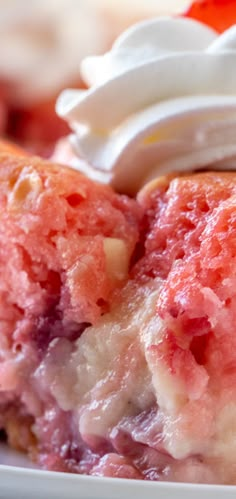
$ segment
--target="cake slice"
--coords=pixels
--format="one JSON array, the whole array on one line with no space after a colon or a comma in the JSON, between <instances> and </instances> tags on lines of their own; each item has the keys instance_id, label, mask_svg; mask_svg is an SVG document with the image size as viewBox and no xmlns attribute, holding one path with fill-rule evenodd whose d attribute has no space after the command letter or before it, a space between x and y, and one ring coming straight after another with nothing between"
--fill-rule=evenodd
<instances>
[{"instance_id":1,"label":"cake slice","mask_svg":"<svg viewBox=\"0 0 236 499\"><path fill-rule=\"evenodd\" d=\"M12 151L5 145L0 156L0 196L1 208L0 267L1 271L0 302L1 325L0 346L0 427L6 431L10 445L23 449L44 469L67 471L93 475L146 479L235 484L236 346L235 342L236 210L236 190L235 173L206 173L160 178L145 186L135 201L114 193L110 188L92 182L73 170Z\"/></svg>"},{"instance_id":2,"label":"cake slice","mask_svg":"<svg viewBox=\"0 0 236 499\"><path fill-rule=\"evenodd\" d=\"M52 341L48 352L36 374L39 384L49 384L51 393L61 410L73 412L74 426L81 442L81 453L77 472L100 476L114 476L161 480L235 484L236 345L235 327L236 225L236 173L205 173L179 177L172 176L159 179L148 185L138 194L138 201L145 213L142 224L141 241L129 282L115 295L110 311L100 317L95 326L87 328L77 341L75 350L70 353L67 341L58 339ZM42 435L45 430L45 419L40 434L41 450L41 462L44 467L51 467L52 444L43 442ZM66 376L62 365L70 366Z\"/></svg>"},{"instance_id":3,"label":"cake slice","mask_svg":"<svg viewBox=\"0 0 236 499\"><path fill-rule=\"evenodd\" d=\"M43 372L41 365L49 354L50 346L58 337L59 348L55 362L59 362L59 350L68 355L67 362L60 365L70 392L71 353L78 338L88 326L97 322L100 316L110 309L113 293L127 280L131 257L139 236L138 232L140 210L136 203L123 196L116 195L110 188L93 183L75 171L23 154L19 149L3 144L0 153L0 268L1 277L0 292L0 425L6 432L11 445L26 450L35 456L39 451L41 441L49 443L58 450L58 459L63 455L63 467L67 470L67 461L73 453L80 454L78 439L72 436L75 431L71 409L61 409L49 389L49 379L41 383L36 373ZM43 429L40 437L38 428Z\"/></svg>"}]
</instances>

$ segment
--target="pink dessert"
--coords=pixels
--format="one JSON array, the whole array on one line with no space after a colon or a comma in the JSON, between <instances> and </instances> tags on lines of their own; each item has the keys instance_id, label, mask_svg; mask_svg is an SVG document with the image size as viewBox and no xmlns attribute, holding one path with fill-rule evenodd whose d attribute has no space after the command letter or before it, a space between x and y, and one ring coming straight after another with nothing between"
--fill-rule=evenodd
<instances>
[{"instance_id":1,"label":"pink dessert","mask_svg":"<svg viewBox=\"0 0 236 499\"><path fill-rule=\"evenodd\" d=\"M236 397L235 382L236 370L234 325L235 321L235 173L208 173L178 177L171 176L159 179L146 186L138 195L137 202L113 193L111 189L91 182L75 171L44 162L36 158L22 157L5 152L1 154L0 184L1 188L1 295L0 380L1 427L6 431L10 445L23 449L43 468L94 475L144 479L235 484L235 427Z\"/></svg>"},{"instance_id":2,"label":"pink dessert","mask_svg":"<svg viewBox=\"0 0 236 499\"><path fill-rule=\"evenodd\" d=\"M185 175L175 174L159 178L145 185L134 200L116 193L112 189L89 180L75 170L36 158L9 143L0 141L0 396L0 428L11 446L26 452L42 469L87 474L93 476L200 483L236 484L236 332L236 173L211 172ZM6 94L2 91L0 98L0 129L28 146L46 154L65 126L53 114L53 98L26 109L15 106L10 113L10 120L6 121ZM220 16L224 1L218 0L198 0L189 10L187 15L206 20L220 31L227 25L235 9L231 0L227 2L227 19ZM67 139L61 139L52 157L75 168L74 154ZM102 134L116 136L116 130L100 127L98 111L98 127L94 126L100 152ZM150 143L162 141L162 135L149 136ZM175 137L177 128L172 128L171 139ZM88 123L83 116L83 132ZM202 135L198 133L200 147Z\"/></svg>"},{"instance_id":3,"label":"pink dessert","mask_svg":"<svg viewBox=\"0 0 236 499\"><path fill-rule=\"evenodd\" d=\"M100 318L96 326L86 329L77 342L77 350L74 354L73 384L75 389L68 392L60 374L60 365L54 365L59 345L52 346L51 353L43 364L43 376L49 376L53 394L62 407L76 407L75 418L83 442L98 456L102 449L104 456L94 463L89 455L83 458L78 471L83 472L86 461L87 473L103 476L138 477L143 479L235 484L235 421L236 401L235 378L236 374L235 341L235 192L235 173L207 173L177 178L160 179L147 186L138 196L138 200L145 212L139 258L132 270L132 277L114 301L111 311Z\"/></svg>"},{"instance_id":4,"label":"pink dessert","mask_svg":"<svg viewBox=\"0 0 236 499\"><path fill-rule=\"evenodd\" d=\"M87 326L96 322L110 308L113 292L127 280L130 260L137 240L140 211L134 201L117 195L109 188L91 182L77 172L32 157L24 156L16 149L9 153L10 145L3 145L0 151L0 214L1 220L0 267L1 271L0 304L1 331L0 340L0 426L5 429L11 445L25 450L39 458L42 449L50 455L49 463L62 462L64 469L68 469L79 460L80 450L77 427L73 424L73 411L60 408L49 388L49 379L40 381L42 363L48 357L52 343L58 338L57 362L62 348L64 354L74 351L75 342ZM69 365L60 365L65 374L65 381L71 382L69 374L71 370ZM50 441L50 449L45 449Z\"/></svg>"}]
</instances>

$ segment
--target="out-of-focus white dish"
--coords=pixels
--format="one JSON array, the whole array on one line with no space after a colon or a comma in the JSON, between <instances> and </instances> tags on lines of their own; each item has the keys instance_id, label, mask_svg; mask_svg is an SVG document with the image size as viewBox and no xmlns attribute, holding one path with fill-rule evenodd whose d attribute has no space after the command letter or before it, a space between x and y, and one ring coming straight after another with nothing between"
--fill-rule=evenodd
<instances>
[{"instance_id":1,"label":"out-of-focus white dish","mask_svg":"<svg viewBox=\"0 0 236 499\"><path fill-rule=\"evenodd\" d=\"M133 496L136 499L157 499L224 499L235 498L236 492L236 487L212 486L184 484L148 482L118 479L109 479L81 476L70 474L48 472L32 469L32 465L22 456L0 445L0 499L94 499L131 499Z\"/></svg>"}]
</instances>

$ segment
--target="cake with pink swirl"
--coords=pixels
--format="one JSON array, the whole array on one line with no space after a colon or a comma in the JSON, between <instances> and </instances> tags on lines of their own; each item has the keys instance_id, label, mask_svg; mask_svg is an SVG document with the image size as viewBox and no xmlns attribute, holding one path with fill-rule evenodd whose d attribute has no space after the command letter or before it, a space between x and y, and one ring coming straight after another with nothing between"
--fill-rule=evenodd
<instances>
[{"instance_id":1,"label":"cake with pink swirl","mask_svg":"<svg viewBox=\"0 0 236 499\"><path fill-rule=\"evenodd\" d=\"M0 427L5 430L10 445L25 451L44 469L72 472L100 476L207 483L235 484L235 423L236 400L235 379L236 374L235 345L235 241L236 185L234 172L215 172L161 177L146 185L139 193L136 201L114 193L110 187L95 183L74 170L34 158L6 144L1 144L0 165L1 234L0 245L1 290Z\"/></svg>"},{"instance_id":2,"label":"cake with pink swirl","mask_svg":"<svg viewBox=\"0 0 236 499\"><path fill-rule=\"evenodd\" d=\"M79 456L80 446L73 450L73 444L79 444L77 431L72 422L73 414L69 407L65 410L58 405L54 396L50 393L48 376L42 380L43 363L50 354L52 344L58 345L54 363L56 368L62 354L68 353L68 361L79 337L90 324L95 324L100 316L109 310L113 294L127 281L131 257L138 239L141 210L134 201L114 193L109 187L95 184L73 170L29 156L13 146L1 142L0 147L0 189L1 219L0 266L1 272L0 307L0 426L5 429L10 445L40 455L42 447L50 456L50 463L64 461L64 469L74 462L73 452ZM70 384L69 365L60 364L65 371L65 378ZM68 447L63 461L61 452L64 445ZM76 430L75 441L72 435ZM50 448L49 441L54 442Z\"/></svg>"},{"instance_id":3,"label":"cake with pink swirl","mask_svg":"<svg viewBox=\"0 0 236 499\"><path fill-rule=\"evenodd\" d=\"M90 87L86 90L65 90L57 102L57 110L69 123L73 131L72 138L59 145L54 155L69 166L37 158L6 142L0 142L0 332L0 426L11 446L22 449L43 469L109 477L130 478L143 480L225 484L235 485L236 441L235 421L236 409L236 291L236 199L235 146L236 118L235 25L220 34L210 27L188 18L161 18L138 24L122 35L106 55L85 60L81 69Z\"/></svg>"}]
</instances>

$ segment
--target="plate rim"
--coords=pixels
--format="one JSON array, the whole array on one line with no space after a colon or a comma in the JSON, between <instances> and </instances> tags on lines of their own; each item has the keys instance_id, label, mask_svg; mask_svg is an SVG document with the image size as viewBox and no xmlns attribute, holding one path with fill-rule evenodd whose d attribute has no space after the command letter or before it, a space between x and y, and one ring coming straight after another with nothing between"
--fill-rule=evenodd
<instances>
[{"instance_id":1,"label":"plate rim","mask_svg":"<svg viewBox=\"0 0 236 499\"><path fill-rule=\"evenodd\" d=\"M10 476L16 480L20 480L28 478L30 480L36 481L40 480L41 482L50 483L56 482L59 487L61 483L71 486L80 484L83 489L88 489L88 492L96 491L103 494L106 492L104 499L107 497L107 491L116 490L123 496L123 492L128 491L132 492L132 496L136 491L139 498L142 492L150 492L152 497L154 497L153 492L163 493L167 492L172 493L185 493L184 497L189 497L189 493L193 494L193 492L197 493L196 497L200 497L201 494L207 494L207 498L223 497L236 497L236 485L193 484L181 482L149 481L130 479L106 477L101 477L81 475L73 473L57 472L36 469L32 469L15 466L4 465L0 464L0 477L2 486L2 479L6 478ZM86 497L92 497L89 493Z\"/></svg>"}]
</instances>

